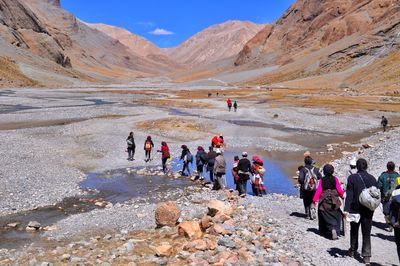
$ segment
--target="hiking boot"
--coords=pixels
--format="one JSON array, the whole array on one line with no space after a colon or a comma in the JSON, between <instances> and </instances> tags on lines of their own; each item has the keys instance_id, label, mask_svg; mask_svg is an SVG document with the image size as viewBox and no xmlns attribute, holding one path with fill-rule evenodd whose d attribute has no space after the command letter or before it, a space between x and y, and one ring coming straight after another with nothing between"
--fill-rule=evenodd
<instances>
[{"instance_id":1,"label":"hiking boot","mask_svg":"<svg viewBox=\"0 0 400 266\"><path fill-rule=\"evenodd\" d=\"M366 265L371 265L370 261L370 257L364 257L363 259L363 263Z\"/></svg>"},{"instance_id":2,"label":"hiking boot","mask_svg":"<svg viewBox=\"0 0 400 266\"><path fill-rule=\"evenodd\" d=\"M337 233L335 229L332 229L332 240L337 240L338 238Z\"/></svg>"}]
</instances>

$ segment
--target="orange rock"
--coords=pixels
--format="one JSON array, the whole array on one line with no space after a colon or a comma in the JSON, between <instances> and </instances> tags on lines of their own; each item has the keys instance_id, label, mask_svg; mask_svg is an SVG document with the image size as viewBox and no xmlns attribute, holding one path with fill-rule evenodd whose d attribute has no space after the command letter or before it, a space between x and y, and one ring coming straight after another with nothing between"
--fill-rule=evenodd
<instances>
[{"instance_id":1,"label":"orange rock","mask_svg":"<svg viewBox=\"0 0 400 266\"><path fill-rule=\"evenodd\" d=\"M165 244L154 248L155 251L157 256L162 257L167 257L172 255L172 253L173 249L171 245L169 245Z\"/></svg>"},{"instance_id":2,"label":"orange rock","mask_svg":"<svg viewBox=\"0 0 400 266\"><path fill-rule=\"evenodd\" d=\"M208 210L208 215L212 217L214 217L218 212L223 213L227 215L231 215L232 214L232 210L230 205L223 202L219 200L211 200L207 206L209 211Z\"/></svg>"},{"instance_id":3,"label":"orange rock","mask_svg":"<svg viewBox=\"0 0 400 266\"><path fill-rule=\"evenodd\" d=\"M167 226L175 226L179 218L180 218L181 212L175 202L163 202L165 203L160 203L157 207L155 213L155 217L156 223L158 227Z\"/></svg>"},{"instance_id":4,"label":"orange rock","mask_svg":"<svg viewBox=\"0 0 400 266\"><path fill-rule=\"evenodd\" d=\"M199 223L195 221L185 221L179 225L178 230L180 235L184 235L186 237L190 239L198 239L202 237L202 232Z\"/></svg>"}]
</instances>

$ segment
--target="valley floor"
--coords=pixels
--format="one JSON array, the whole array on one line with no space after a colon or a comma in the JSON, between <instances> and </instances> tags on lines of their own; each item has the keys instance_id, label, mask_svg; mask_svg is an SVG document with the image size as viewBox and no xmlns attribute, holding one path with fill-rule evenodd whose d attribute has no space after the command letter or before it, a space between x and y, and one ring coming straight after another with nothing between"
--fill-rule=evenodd
<instances>
[{"instance_id":1,"label":"valley floor","mask_svg":"<svg viewBox=\"0 0 400 266\"><path fill-rule=\"evenodd\" d=\"M183 85L142 83L132 86L56 89L24 89L0 91L0 166L1 185L0 190L0 221L3 227L19 214L55 204L69 197L80 197L87 193L78 184L85 179L88 173L101 173L116 169L155 168L159 166L159 157L146 165L142 148L145 137L151 134L158 150L161 141L168 141L174 158L179 156L180 145L186 144L194 151L198 145L207 147L213 135L223 133L228 149L263 151L282 166L289 177L294 174L305 150L310 150L320 164L335 160L336 170L343 179L352 152L360 153L370 161L372 174L378 176L390 159L400 163L400 154L392 147L398 147L400 140L397 127L387 134L377 133L382 111L353 110L349 112L327 109L325 105L309 107L296 105L292 100L288 101L262 89L253 88L246 92L239 88L229 89L222 87L187 87ZM149 263L161 264L169 259L156 257L150 247L155 244L148 236L168 233L153 229L155 225L153 214L157 202L175 198L183 211L182 219L201 218L207 208L192 201L214 198L225 199L225 194L212 192L197 185L192 188L182 188L159 194L157 200L135 199L82 213L75 213L55 222L39 237L0 253L2 264L18 264L30 261L34 265L44 261L62 263L62 254L71 254L76 257L76 262L91 262L94 266L103 262L121 264L130 260L139 262L147 259ZM197 264L216 263L221 261L208 261L212 257L220 258L244 247L235 264L242 262L250 255L256 258L251 264L270 264L276 263L296 265L355 265L353 260L341 257L348 247L349 237L333 242L316 235L317 224L301 218L297 213L302 211L301 200L296 197L270 195L262 199L250 197L238 200L238 214L231 218L236 222L234 232L228 237L217 236L219 248L197 251L199 260ZM382 265L398 265L392 233L380 229L383 219L377 210L373 235L373 261ZM137 148L134 163L126 160L126 137L130 131L134 131ZM143 258L135 249L120 253L115 246L131 243L138 247L145 240ZM228 97L239 102L238 113L228 112L225 101ZM263 237L275 243L266 250L251 242ZM244 238L243 234L257 237L232 248L229 243ZM249 233L243 231L256 222L262 225L261 234L249 229ZM396 113L384 113L394 125L398 120ZM179 262L186 263L195 259L184 253ZM371 143L372 149L361 149L362 143ZM326 144L333 144L334 150L327 153ZM273 89L275 94L285 94L285 90ZM137 230L148 230L142 235L135 235ZM8 246L4 240L0 240L0 247ZM110 234L112 240L104 239L105 234Z\"/></svg>"}]
</instances>

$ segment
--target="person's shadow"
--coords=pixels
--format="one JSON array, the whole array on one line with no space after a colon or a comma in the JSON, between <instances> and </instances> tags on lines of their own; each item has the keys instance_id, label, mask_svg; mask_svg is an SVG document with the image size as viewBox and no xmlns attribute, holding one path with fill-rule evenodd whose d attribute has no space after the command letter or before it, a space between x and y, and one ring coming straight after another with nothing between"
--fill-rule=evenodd
<instances>
[{"instance_id":1,"label":"person's shadow","mask_svg":"<svg viewBox=\"0 0 400 266\"><path fill-rule=\"evenodd\" d=\"M293 212L289 215L292 217L305 218L307 218L307 215L305 213Z\"/></svg>"},{"instance_id":2,"label":"person's shadow","mask_svg":"<svg viewBox=\"0 0 400 266\"><path fill-rule=\"evenodd\" d=\"M394 235L386 235L379 233L375 233L377 234L371 234L371 236L381 238L383 240L387 240L393 242L395 242L395 238Z\"/></svg>"},{"instance_id":3,"label":"person's shadow","mask_svg":"<svg viewBox=\"0 0 400 266\"><path fill-rule=\"evenodd\" d=\"M334 247L327 250L330 255L335 258L346 258L348 255L348 250L345 250ZM359 253L358 253L354 259L361 263L363 263L363 260ZM371 265L376 266L383 266L382 264L374 262L371 262ZM394 266L396 265L392 265L390 266Z\"/></svg>"}]
</instances>

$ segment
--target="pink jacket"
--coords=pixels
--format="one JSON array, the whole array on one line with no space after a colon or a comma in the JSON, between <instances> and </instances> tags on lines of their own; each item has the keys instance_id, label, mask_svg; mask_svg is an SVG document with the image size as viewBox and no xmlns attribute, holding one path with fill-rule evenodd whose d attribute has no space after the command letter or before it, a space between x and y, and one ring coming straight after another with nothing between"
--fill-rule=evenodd
<instances>
[{"instance_id":1,"label":"pink jacket","mask_svg":"<svg viewBox=\"0 0 400 266\"><path fill-rule=\"evenodd\" d=\"M318 202L321 195L323 191L322 190L322 178L319 182L316 192L313 198L313 202L316 203ZM336 177L335 176L336 185L336 189L339 195L343 200L344 197L344 192L341 186L338 178Z\"/></svg>"}]
</instances>

